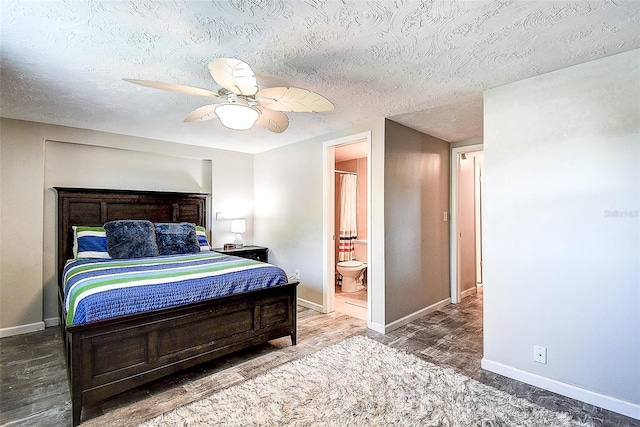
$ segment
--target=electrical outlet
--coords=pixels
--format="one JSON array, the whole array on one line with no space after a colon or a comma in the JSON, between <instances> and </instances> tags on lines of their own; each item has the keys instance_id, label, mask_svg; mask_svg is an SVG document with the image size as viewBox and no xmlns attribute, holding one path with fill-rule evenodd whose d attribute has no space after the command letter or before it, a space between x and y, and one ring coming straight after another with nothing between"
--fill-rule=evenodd
<instances>
[{"instance_id":1,"label":"electrical outlet","mask_svg":"<svg viewBox=\"0 0 640 427\"><path fill-rule=\"evenodd\" d=\"M300 280L300 272L297 268L294 273L294 279L296 280Z\"/></svg>"},{"instance_id":2,"label":"electrical outlet","mask_svg":"<svg viewBox=\"0 0 640 427\"><path fill-rule=\"evenodd\" d=\"M538 363L545 364L547 363L547 348L542 346L534 345L534 361Z\"/></svg>"}]
</instances>

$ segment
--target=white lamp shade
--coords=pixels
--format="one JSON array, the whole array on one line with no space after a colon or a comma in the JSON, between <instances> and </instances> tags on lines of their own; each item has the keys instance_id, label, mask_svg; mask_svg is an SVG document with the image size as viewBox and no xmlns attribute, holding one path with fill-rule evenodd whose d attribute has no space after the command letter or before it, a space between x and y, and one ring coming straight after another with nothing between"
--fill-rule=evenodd
<instances>
[{"instance_id":1,"label":"white lamp shade","mask_svg":"<svg viewBox=\"0 0 640 427\"><path fill-rule=\"evenodd\" d=\"M253 108L239 103L230 103L228 104L221 104L215 108L215 113L219 118L222 125L233 130L248 130L253 126L259 117L259 112Z\"/></svg>"},{"instance_id":2,"label":"white lamp shade","mask_svg":"<svg viewBox=\"0 0 640 427\"><path fill-rule=\"evenodd\" d=\"M242 233L246 232L246 220L244 219L235 219L231 220L231 232L236 233Z\"/></svg>"}]
</instances>

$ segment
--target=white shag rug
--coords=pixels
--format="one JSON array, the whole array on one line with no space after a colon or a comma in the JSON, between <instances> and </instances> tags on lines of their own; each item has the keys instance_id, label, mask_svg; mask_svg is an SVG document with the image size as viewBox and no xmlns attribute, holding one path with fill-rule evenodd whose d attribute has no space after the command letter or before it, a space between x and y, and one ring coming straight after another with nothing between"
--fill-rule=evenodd
<instances>
[{"instance_id":1,"label":"white shag rug","mask_svg":"<svg viewBox=\"0 0 640 427\"><path fill-rule=\"evenodd\" d=\"M254 378L228 388L202 400L177 408L140 425L144 426L370 426L582 426L589 425L574 420L568 415L551 411L488 386L448 369L442 368L362 336L356 336L305 357L274 368Z\"/></svg>"}]
</instances>

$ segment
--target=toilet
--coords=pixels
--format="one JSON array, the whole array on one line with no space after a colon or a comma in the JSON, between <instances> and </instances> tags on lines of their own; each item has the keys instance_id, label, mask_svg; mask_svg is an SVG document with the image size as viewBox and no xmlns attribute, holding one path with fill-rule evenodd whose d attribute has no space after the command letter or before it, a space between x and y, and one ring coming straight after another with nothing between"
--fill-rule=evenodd
<instances>
[{"instance_id":1,"label":"toilet","mask_svg":"<svg viewBox=\"0 0 640 427\"><path fill-rule=\"evenodd\" d=\"M356 260L338 262L336 266L338 272L342 277L341 285L342 292L351 293L364 289L363 278L367 266L366 261L367 241L354 241Z\"/></svg>"}]
</instances>

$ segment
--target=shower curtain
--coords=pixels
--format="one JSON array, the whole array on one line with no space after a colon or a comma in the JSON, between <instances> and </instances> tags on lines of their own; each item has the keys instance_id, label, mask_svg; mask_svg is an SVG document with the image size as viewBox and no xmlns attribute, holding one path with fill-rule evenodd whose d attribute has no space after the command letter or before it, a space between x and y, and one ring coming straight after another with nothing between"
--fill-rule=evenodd
<instances>
[{"instance_id":1,"label":"shower curtain","mask_svg":"<svg viewBox=\"0 0 640 427\"><path fill-rule=\"evenodd\" d=\"M357 175L353 174L341 174L341 199L339 247L338 261L347 261L355 259L355 247L354 242L357 237L357 222L356 218L357 210L356 204L357 196Z\"/></svg>"}]
</instances>

